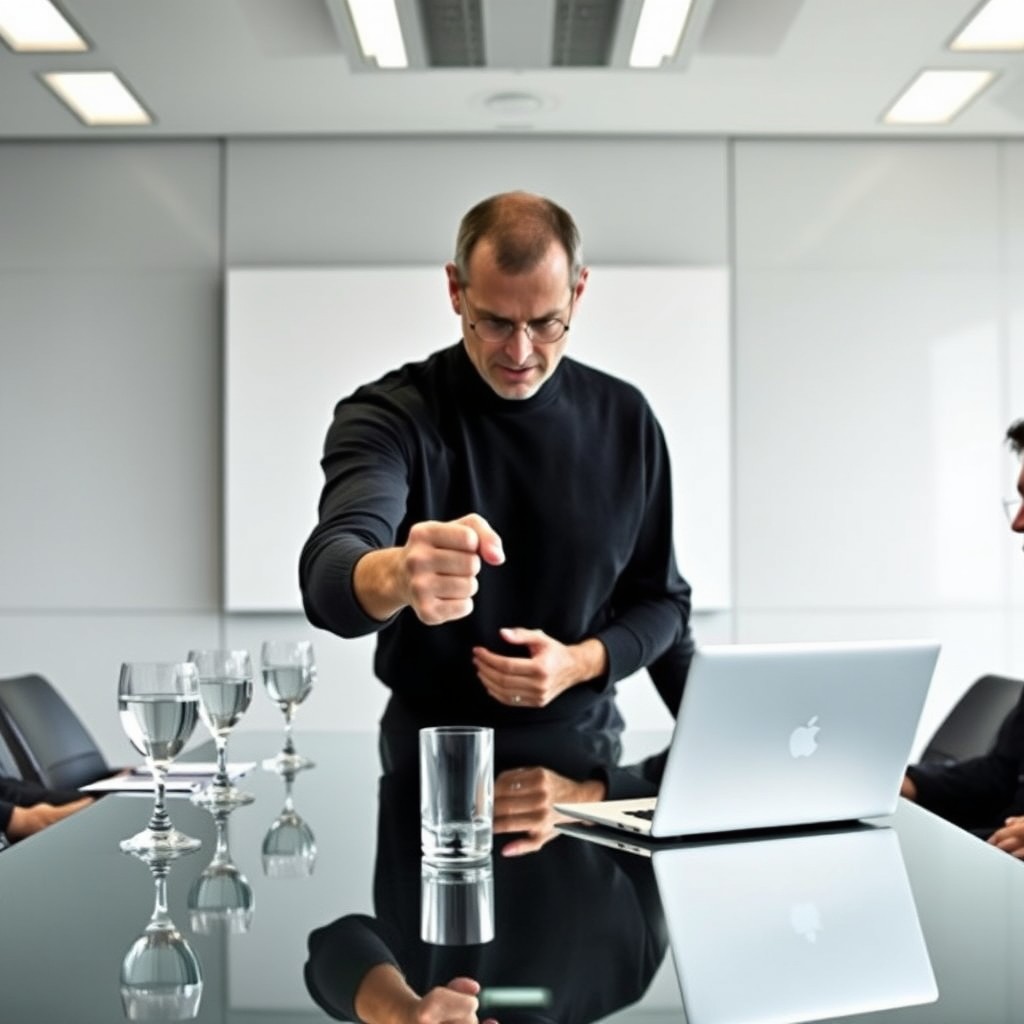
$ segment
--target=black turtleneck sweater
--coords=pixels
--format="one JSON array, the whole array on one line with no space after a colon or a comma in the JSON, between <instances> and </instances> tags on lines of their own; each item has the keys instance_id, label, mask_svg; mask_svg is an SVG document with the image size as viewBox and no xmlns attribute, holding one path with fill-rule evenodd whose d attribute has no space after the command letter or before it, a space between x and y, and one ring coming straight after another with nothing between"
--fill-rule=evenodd
<instances>
[{"instance_id":1,"label":"black turtleneck sweater","mask_svg":"<svg viewBox=\"0 0 1024 1024\"><path fill-rule=\"evenodd\" d=\"M669 458L661 429L644 397L631 385L565 357L536 394L525 400L503 400L482 379L459 343L362 387L339 403L325 443L319 522L303 548L299 575L306 612L312 624L348 638L379 631L374 670L404 707L422 723L468 721L524 724L530 721L579 718L610 697L614 683L648 664L687 634L691 590L676 568L672 538L672 506ZM472 512L482 515L501 536L506 559L502 566L483 566L471 616L438 626L424 626L408 608L384 623L366 616L351 587L354 564L368 551L403 544L412 525L425 520L450 521ZM524 653L499 639L500 627L539 628L567 645L596 636L609 653L606 678L569 689L545 709L509 708L491 699L475 675L470 652L476 644L507 654Z\"/></svg>"}]
</instances>

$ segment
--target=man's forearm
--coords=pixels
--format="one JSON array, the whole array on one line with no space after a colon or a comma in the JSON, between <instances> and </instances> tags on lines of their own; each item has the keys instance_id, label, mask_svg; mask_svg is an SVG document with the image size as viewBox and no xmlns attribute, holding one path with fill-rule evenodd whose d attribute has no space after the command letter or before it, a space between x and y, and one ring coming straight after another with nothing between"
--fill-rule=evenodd
<instances>
[{"instance_id":1,"label":"man's forearm","mask_svg":"<svg viewBox=\"0 0 1024 1024\"><path fill-rule=\"evenodd\" d=\"M585 682L602 677L607 672L608 662L607 650L604 645L599 639L591 637L586 639L575 645L569 645L576 668L576 682Z\"/></svg>"},{"instance_id":2,"label":"man's forearm","mask_svg":"<svg viewBox=\"0 0 1024 1024\"><path fill-rule=\"evenodd\" d=\"M355 564L352 580L353 590L357 600L365 613L378 621L386 621L408 604L402 589L400 566L401 548L385 548L366 553Z\"/></svg>"}]
</instances>

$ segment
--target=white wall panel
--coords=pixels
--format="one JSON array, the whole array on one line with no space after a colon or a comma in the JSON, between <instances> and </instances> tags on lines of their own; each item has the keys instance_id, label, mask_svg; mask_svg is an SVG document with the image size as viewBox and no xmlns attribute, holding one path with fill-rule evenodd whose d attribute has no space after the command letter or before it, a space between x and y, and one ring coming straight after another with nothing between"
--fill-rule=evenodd
<instances>
[{"instance_id":1,"label":"white wall panel","mask_svg":"<svg viewBox=\"0 0 1024 1024\"><path fill-rule=\"evenodd\" d=\"M504 190L524 189L545 194L569 209L581 228L586 259L595 263L668 263L719 265L727 259L727 197L726 146L723 140L540 139L521 136L503 138L310 140L276 141L232 141L227 148L227 264L232 265L443 263L452 256L458 221L475 201Z\"/></svg>"}]
</instances>

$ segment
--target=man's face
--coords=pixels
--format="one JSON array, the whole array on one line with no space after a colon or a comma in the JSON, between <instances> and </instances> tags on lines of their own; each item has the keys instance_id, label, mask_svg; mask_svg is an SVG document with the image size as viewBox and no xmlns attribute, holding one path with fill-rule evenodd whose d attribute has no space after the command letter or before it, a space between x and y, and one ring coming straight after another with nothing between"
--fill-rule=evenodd
<instances>
[{"instance_id":1,"label":"man's face","mask_svg":"<svg viewBox=\"0 0 1024 1024\"><path fill-rule=\"evenodd\" d=\"M567 346L568 334L556 341L544 344L529 336L526 325L556 318L568 324L584 290L588 271L584 269L575 288L570 288L568 258L562 246L554 241L537 267L521 274L509 275L496 266L492 244L485 238L474 247L469 260L467 281L460 281L454 263L447 266L449 294L453 309L461 317L464 346L471 361L485 382L503 399L518 400L533 397L556 368ZM471 325L484 320L506 321L515 326L505 341L484 341Z\"/></svg>"}]
</instances>

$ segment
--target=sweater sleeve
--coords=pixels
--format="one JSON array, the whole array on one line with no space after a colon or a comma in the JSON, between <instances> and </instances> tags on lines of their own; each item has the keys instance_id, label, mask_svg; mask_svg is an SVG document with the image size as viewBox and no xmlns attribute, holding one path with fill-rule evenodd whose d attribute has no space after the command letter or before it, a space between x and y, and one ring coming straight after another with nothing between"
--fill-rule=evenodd
<instances>
[{"instance_id":1,"label":"sweater sleeve","mask_svg":"<svg viewBox=\"0 0 1024 1024\"><path fill-rule=\"evenodd\" d=\"M687 643L691 605L691 587L678 571L674 552L672 487L669 457L664 436L652 413L649 420L646 448L647 494L637 538L631 558L616 584L612 604L613 620L597 633L608 653L607 687L655 661L674 646Z\"/></svg>"},{"instance_id":2,"label":"sweater sleeve","mask_svg":"<svg viewBox=\"0 0 1024 1024\"><path fill-rule=\"evenodd\" d=\"M308 942L308 958L303 970L308 992L320 1008L336 1019L357 1021L354 1002L360 984L371 968L386 962L400 970L399 965L381 933L378 922L367 915L354 914L343 917L311 933Z\"/></svg>"},{"instance_id":3,"label":"sweater sleeve","mask_svg":"<svg viewBox=\"0 0 1024 1024\"><path fill-rule=\"evenodd\" d=\"M392 620L380 621L369 617L359 604L352 585L355 565L365 553L394 545L405 513L408 488L408 465L399 421L385 409L357 398L340 402L327 436L322 464L325 478L319 506L319 519L300 555L299 578L305 611L312 624L343 637L355 637L378 631Z\"/></svg>"}]
</instances>

